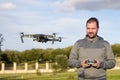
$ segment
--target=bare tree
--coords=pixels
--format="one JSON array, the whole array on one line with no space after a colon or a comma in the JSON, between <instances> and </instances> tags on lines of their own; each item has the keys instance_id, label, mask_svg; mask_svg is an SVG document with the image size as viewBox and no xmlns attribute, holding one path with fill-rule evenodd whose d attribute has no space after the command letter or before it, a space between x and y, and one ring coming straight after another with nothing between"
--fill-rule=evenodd
<instances>
[{"instance_id":1,"label":"bare tree","mask_svg":"<svg viewBox=\"0 0 120 80\"><path fill-rule=\"evenodd\" d=\"M2 45L3 47L2 43L4 40L4 38L2 34L0 32L0 53L2 51L1 48Z\"/></svg>"}]
</instances>

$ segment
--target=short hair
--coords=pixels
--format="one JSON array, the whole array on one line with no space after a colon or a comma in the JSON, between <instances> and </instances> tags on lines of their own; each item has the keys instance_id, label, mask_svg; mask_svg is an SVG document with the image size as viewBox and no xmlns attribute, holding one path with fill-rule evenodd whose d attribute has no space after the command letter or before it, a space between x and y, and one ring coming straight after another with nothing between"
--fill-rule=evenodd
<instances>
[{"instance_id":1,"label":"short hair","mask_svg":"<svg viewBox=\"0 0 120 80\"><path fill-rule=\"evenodd\" d=\"M98 29L99 27L99 22L97 18L93 17L92 17L88 19L86 23L86 27L88 22L89 23L96 22L97 26Z\"/></svg>"}]
</instances>

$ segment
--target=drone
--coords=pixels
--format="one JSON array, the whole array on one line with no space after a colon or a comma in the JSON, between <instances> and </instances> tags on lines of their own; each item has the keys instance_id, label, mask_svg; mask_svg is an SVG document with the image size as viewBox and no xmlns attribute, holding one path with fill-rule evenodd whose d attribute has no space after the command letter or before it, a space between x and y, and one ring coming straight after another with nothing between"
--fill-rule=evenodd
<instances>
[{"instance_id":1,"label":"drone","mask_svg":"<svg viewBox=\"0 0 120 80\"><path fill-rule=\"evenodd\" d=\"M20 34L21 42L24 43L23 37L24 39L25 37L28 38L33 38L33 41L42 42L40 43L45 43L49 41L53 41L52 42L53 45L55 41L61 42L62 41L62 37L56 37L56 33L50 34L52 35L40 34L24 34L22 31Z\"/></svg>"}]
</instances>

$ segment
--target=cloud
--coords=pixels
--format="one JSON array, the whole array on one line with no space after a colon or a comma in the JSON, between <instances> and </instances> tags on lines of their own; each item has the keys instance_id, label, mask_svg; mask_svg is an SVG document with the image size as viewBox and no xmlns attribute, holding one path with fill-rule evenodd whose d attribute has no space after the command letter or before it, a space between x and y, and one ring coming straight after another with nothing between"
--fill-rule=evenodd
<instances>
[{"instance_id":1,"label":"cloud","mask_svg":"<svg viewBox=\"0 0 120 80\"><path fill-rule=\"evenodd\" d=\"M70 11L85 10L97 10L110 9L114 9L112 10L116 9L114 10L120 9L120 0L64 0L63 2L57 1L52 5L57 6L55 7L59 8L60 11Z\"/></svg>"},{"instance_id":2,"label":"cloud","mask_svg":"<svg viewBox=\"0 0 120 80\"><path fill-rule=\"evenodd\" d=\"M8 2L10 3L0 3L0 9L13 9L17 6L15 4Z\"/></svg>"},{"instance_id":3,"label":"cloud","mask_svg":"<svg viewBox=\"0 0 120 80\"><path fill-rule=\"evenodd\" d=\"M59 18L61 19L56 20L56 24L60 26L73 26L71 25L75 26L73 25L78 24L80 23L80 19L73 18L65 17L63 18Z\"/></svg>"}]
</instances>

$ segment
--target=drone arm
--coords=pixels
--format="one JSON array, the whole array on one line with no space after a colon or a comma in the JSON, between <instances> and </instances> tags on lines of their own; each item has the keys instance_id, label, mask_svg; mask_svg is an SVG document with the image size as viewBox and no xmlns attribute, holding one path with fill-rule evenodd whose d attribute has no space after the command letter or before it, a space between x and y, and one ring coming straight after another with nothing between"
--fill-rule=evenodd
<instances>
[{"instance_id":1,"label":"drone arm","mask_svg":"<svg viewBox=\"0 0 120 80\"><path fill-rule=\"evenodd\" d=\"M24 43L23 38L21 35L20 39L21 37L21 42Z\"/></svg>"},{"instance_id":2,"label":"drone arm","mask_svg":"<svg viewBox=\"0 0 120 80\"><path fill-rule=\"evenodd\" d=\"M31 35L27 34L25 34L24 37L33 38L35 36L30 34Z\"/></svg>"},{"instance_id":3,"label":"drone arm","mask_svg":"<svg viewBox=\"0 0 120 80\"><path fill-rule=\"evenodd\" d=\"M52 44L54 44L55 39L56 35L54 32L53 35Z\"/></svg>"}]
</instances>

